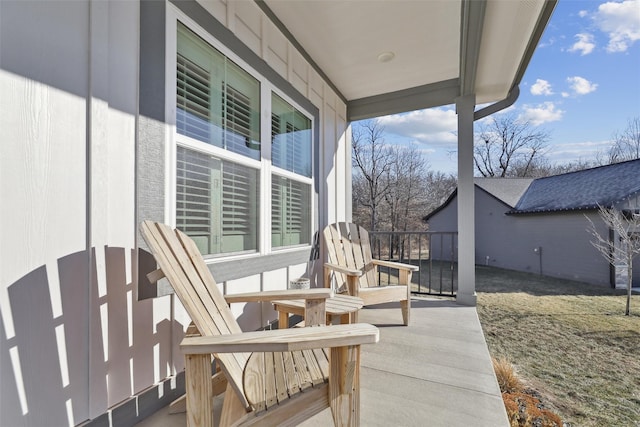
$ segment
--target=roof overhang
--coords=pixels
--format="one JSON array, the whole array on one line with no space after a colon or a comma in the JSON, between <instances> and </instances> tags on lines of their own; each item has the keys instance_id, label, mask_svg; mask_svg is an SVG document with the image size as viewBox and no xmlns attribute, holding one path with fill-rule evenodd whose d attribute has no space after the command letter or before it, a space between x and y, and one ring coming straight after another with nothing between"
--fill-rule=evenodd
<instances>
[{"instance_id":1,"label":"roof overhang","mask_svg":"<svg viewBox=\"0 0 640 427\"><path fill-rule=\"evenodd\" d=\"M442 0L426 1L404 0L386 1L256 0L262 8L299 49L319 74L327 79L347 105L348 120L356 120L451 104L461 95L475 94L477 104L501 103L477 114L477 118L509 105L517 98L519 84L558 0Z\"/></svg>"}]
</instances>

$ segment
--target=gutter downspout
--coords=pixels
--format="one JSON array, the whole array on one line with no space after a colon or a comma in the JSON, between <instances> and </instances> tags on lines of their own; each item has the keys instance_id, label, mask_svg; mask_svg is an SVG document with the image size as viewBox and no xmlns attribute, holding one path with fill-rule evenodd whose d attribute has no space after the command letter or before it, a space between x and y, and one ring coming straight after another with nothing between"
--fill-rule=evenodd
<instances>
[{"instance_id":1,"label":"gutter downspout","mask_svg":"<svg viewBox=\"0 0 640 427\"><path fill-rule=\"evenodd\" d=\"M479 110L474 112L474 121L476 121L507 108L514 104L517 100L520 94L519 83L517 83L510 91L507 96L507 97L490 105Z\"/></svg>"}]
</instances>

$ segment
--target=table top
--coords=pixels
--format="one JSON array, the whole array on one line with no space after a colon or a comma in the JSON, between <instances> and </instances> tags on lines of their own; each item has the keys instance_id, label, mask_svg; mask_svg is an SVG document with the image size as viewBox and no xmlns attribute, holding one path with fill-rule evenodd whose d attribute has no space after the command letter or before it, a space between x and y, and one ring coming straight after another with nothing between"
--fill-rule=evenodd
<instances>
[{"instance_id":1,"label":"table top","mask_svg":"<svg viewBox=\"0 0 640 427\"><path fill-rule=\"evenodd\" d=\"M355 312L362 308L364 304L363 300L360 298L347 295L342 295L338 294L333 297L326 300L325 310L327 315L340 315ZM276 310L280 310L279 307L284 311L294 309L304 309L305 305L305 300L280 300L272 302Z\"/></svg>"}]
</instances>

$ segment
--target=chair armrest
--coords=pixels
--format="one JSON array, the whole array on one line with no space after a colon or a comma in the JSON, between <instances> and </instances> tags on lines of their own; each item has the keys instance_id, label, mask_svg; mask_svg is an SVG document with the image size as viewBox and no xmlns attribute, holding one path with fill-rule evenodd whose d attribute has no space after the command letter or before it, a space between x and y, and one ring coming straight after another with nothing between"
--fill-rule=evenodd
<instances>
[{"instance_id":1,"label":"chair armrest","mask_svg":"<svg viewBox=\"0 0 640 427\"><path fill-rule=\"evenodd\" d=\"M324 267L350 276L356 276L358 277L363 275L363 274L362 270L351 268L345 267L337 264L329 263L328 262L324 264Z\"/></svg>"},{"instance_id":2,"label":"chair armrest","mask_svg":"<svg viewBox=\"0 0 640 427\"><path fill-rule=\"evenodd\" d=\"M225 300L229 303L256 302L280 300L298 300L302 299L307 300L321 300L333 297L333 293L332 290L325 288L314 288L312 289L301 289L281 290L258 292L248 293L230 294L224 296Z\"/></svg>"},{"instance_id":3,"label":"chair armrest","mask_svg":"<svg viewBox=\"0 0 640 427\"><path fill-rule=\"evenodd\" d=\"M420 270L418 266L402 263L389 261L379 260L373 260L373 264L403 270L416 271Z\"/></svg>"},{"instance_id":4,"label":"chair armrest","mask_svg":"<svg viewBox=\"0 0 640 427\"><path fill-rule=\"evenodd\" d=\"M214 336L192 337L184 338L180 346L184 354L202 354L248 352L276 352L338 347L374 343L379 342L379 329L373 325L361 323L362 324L352 324L271 330Z\"/></svg>"}]
</instances>

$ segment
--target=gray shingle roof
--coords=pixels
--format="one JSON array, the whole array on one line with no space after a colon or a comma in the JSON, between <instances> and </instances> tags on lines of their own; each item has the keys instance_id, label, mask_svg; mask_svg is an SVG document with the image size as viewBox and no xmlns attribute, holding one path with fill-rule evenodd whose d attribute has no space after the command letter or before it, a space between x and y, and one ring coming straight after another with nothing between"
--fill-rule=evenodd
<instances>
[{"instance_id":1,"label":"gray shingle roof","mask_svg":"<svg viewBox=\"0 0 640 427\"><path fill-rule=\"evenodd\" d=\"M599 205L609 207L627 198L640 192L640 159L574 172L536 179L531 184L510 214L573 210L594 209Z\"/></svg>"},{"instance_id":2,"label":"gray shingle roof","mask_svg":"<svg viewBox=\"0 0 640 427\"><path fill-rule=\"evenodd\" d=\"M516 206L516 205L531 183L535 179L531 178L474 178L474 184L512 208Z\"/></svg>"}]
</instances>

